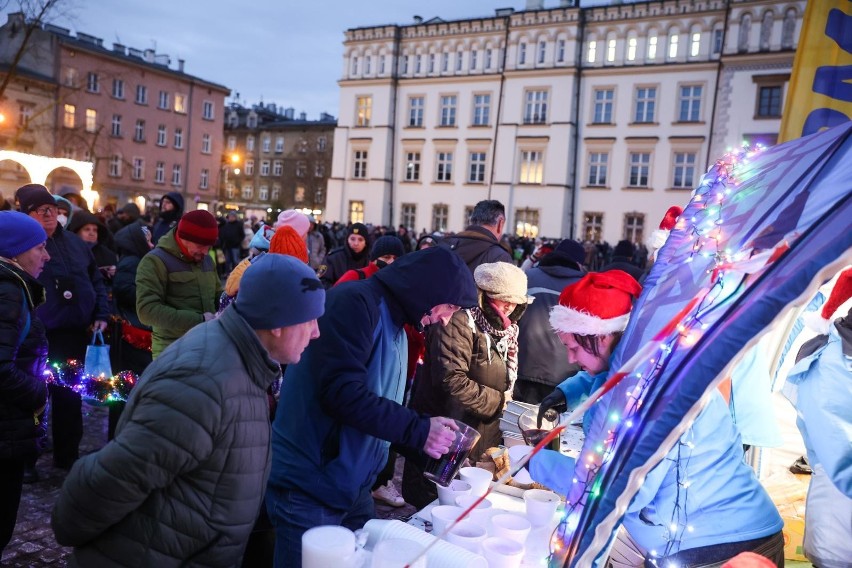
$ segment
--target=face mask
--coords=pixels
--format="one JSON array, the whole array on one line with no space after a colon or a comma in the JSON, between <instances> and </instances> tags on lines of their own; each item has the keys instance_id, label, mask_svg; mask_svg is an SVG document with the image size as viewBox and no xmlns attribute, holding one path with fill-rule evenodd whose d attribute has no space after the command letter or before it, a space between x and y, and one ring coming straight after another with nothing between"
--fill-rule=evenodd
<instances>
[{"instance_id":1,"label":"face mask","mask_svg":"<svg viewBox=\"0 0 852 568\"><path fill-rule=\"evenodd\" d=\"M68 219L65 215L61 213L57 215L57 222L64 228L66 224Z\"/></svg>"},{"instance_id":2,"label":"face mask","mask_svg":"<svg viewBox=\"0 0 852 568\"><path fill-rule=\"evenodd\" d=\"M376 265L379 269L381 269L389 265L388 264L388 263L382 260L379 259L375 261Z\"/></svg>"}]
</instances>

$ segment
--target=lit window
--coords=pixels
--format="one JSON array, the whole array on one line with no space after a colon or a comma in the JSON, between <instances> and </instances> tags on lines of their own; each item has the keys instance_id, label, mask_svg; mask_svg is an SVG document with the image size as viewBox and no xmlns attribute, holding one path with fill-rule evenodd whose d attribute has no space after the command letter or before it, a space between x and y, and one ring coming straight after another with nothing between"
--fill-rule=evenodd
<instances>
[{"instance_id":1,"label":"lit window","mask_svg":"<svg viewBox=\"0 0 852 568\"><path fill-rule=\"evenodd\" d=\"M602 233L603 213L595 212L586 212L584 214L583 231L584 239L592 242L593 243L597 243L602 240Z\"/></svg>"},{"instance_id":2,"label":"lit window","mask_svg":"<svg viewBox=\"0 0 852 568\"><path fill-rule=\"evenodd\" d=\"M672 59L676 58L678 53L678 48L679 36L676 34L672 34L669 39L669 45L668 58Z\"/></svg>"},{"instance_id":3,"label":"lit window","mask_svg":"<svg viewBox=\"0 0 852 568\"><path fill-rule=\"evenodd\" d=\"M634 37L628 39L627 52L627 61L635 61L636 57L637 46L638 40Z\"/></svg>"},{"instance_id":4,"label":"lit window","mask_svg":"<svg viewBox=\"0 0 852 568\"><path fill-rule=\"evenodd\" d=\"M63 124L65 128L75 128L75 115L76 109L74 105L68 104L64 104L64 115Z\"/></svg>"},{"instance_id":5,"label":"lit window","mask_svg":"<svg viewBox=\"0 0 852 568\"><path fill-rule=\"evenodd\" d=\"M364 219L364 201L349 201L349 223L363 223Z\"/></svg>"},{"instance_id":6,"label":"lit window","mask_svg":"<svg viewBox=\"0 0 852 568\"><path fill-rule=\"evenodd\" d=\"M616 39L610 39L607 43L607 62L611 63L615 61L616 47Z\"/></svg>"},{"instance_id":7,"label":"lit window","mask_svg":"<svg viewBox=\"0 0 852 568\"><path fill-rule=\"evenodd\" d=\"M658 38L656 36L652 36L648 38L648 51L647 60L655 60L656 58Z\"/></svg>"},{"instance_id":8,"label":"lit window","mask_svg":"<svg viewBox=\"0 0 852 568\"><path fill-rule=\"evenodd\" d=\"M357 108L356 113L356 126L363 127L370 126L371 116L372 97L368 96L359 96L356 100L356 104Z\"/></svg>"},{"instance_id":9,"label":"lit window","mask_svg":"<svg viewBox=\"0 0 852 568\"><path fill-rule=\"evenodd\" d=\"M86 131L92 133L96 132L97 128L97 111L94 109L86 109Z\"/></svg>"},{"instance_id":10,"label":"lit window","mask_svg":"<svg viewBox=\"0 0 852 568\"><path fill-rule=\"evenodd\" d=\"M587 61L590 63L594 63L596 60L596 54L597 42L593 40L589 42L588 46Z\"/></svg>"},{"instance_id":11,"label":"lit window","mask_svg":"<svg viewBox=\"0 0 852 568\"><path fill-rule=\"evenodd\" d=\"M521 162L519 182L526 184L541 184L543 180L543 153L539 151L521 151Z\"/></svg>"},{"instance_id":12,"label":"lit window","mask_svg":"<svg viewBox=\"0 0 852 568\"><path fill-rule=\"evenodd\" d=\"M182 94L175 94L174 103L174 110L176 113L185 114L186 112L186 96Z\"/></svg>"},{"instance_id":13,"label":"lit window","mask_svg":"<svg viewBox=\"0 0 852 568\"><path fill-rule=\"evenodd\" d=\"M691 38L690 55L694 57L698 56L700 51L700 45L701 35L698 31L692 34Z\"/></svg>"}]
</instances>

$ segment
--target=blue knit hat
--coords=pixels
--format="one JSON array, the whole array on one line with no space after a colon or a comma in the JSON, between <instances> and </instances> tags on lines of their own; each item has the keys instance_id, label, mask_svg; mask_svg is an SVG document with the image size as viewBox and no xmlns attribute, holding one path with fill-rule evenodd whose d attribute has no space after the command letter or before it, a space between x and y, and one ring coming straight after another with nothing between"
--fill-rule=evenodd
<instances>
[{"instance_id":1,"label":"blue knit hat","mask_svg":"<svg viewBox=\"0 0 852 568\"><path fill-rule=\"evenodd\" d=\"M15 211L0 211L0 255L10 259L43 243L47 240L47 234L40 223L28 215Z\"/></svg>"},{"instance_id":2,"label":"blue knit hat","mask_svg":"<svg viewBox=\"0 0 852 568\"><path fill-rule=\"evenodd\" d=\"M239 293L233 307L249 324L254 330L269 330L304 323L318 318L324 313L325 289L313 270L304 263L291 256L269 253L260 257L246 269L240 281Z\"/></svg>"},{"instance_id":3,"label":"blue knit hat","mask_svg":"<svg viewBox=\"0 0 852 568\"><path fill-rule=\"evenodd\" d=\"M391 235L387 235L381 237L376 240L371 249L370 256L370 260L374 261L383 256L388 255L392 255L398 258L404 255L405 253L402 242L398 237Z\"/></svg>"}]
</instances>

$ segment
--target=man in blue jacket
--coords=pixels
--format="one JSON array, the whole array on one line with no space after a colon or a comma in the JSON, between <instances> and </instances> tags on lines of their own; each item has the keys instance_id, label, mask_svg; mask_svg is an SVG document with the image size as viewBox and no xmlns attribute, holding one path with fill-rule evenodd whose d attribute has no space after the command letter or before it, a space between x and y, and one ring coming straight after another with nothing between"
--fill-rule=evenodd
<instances>
[{"instance_id":1,"label":"man in blue jacket","mask_svg":"<svg viewBox=\"0 0 852 568\"><path fill-rule=\"evenodd\" d=\"M273 463L267 491L267 510L276 530L275 566L301 566L301 538L304 532L317 525L337 524L352 529L361 528L375 513L371 489L386 460L390 443L421 456L419 450L436 459L446 453L453 438L454 422L446 418L422 416L402 405L407 361L407 339L402 324L446 324L457 309L477 305L477 291L470 271L458 256L447 249L436 247L406 255L368 279L345 283L328 291L325 314L319 321L320 337L309 346L300 362L287 368L273 429Z\"/></svg>"},{"instance_id":2,"label":"man in blue jacket","mask_svg":"<svg viewBox=\"0 0 852 568\"><path fill-rule=\"evenodd\" d=\"M56 202L45 186L38 184L29 184L17 189L16 196L21 212L29 215L41 224L48 236L46 247L50 258L38 279L46 290L46 301L37 309L38 317L46 327L50 360L62 362L72 358L83 362L92 331L102 331L106 329L110 311L106 288L90 248L75 234L62 228L58 223ZM55 466L68 469L78 457L80 441L82 437L82 404L80 394L62 386L50 385L52 411L53 459Z\"/></svg>"}]
</instances>

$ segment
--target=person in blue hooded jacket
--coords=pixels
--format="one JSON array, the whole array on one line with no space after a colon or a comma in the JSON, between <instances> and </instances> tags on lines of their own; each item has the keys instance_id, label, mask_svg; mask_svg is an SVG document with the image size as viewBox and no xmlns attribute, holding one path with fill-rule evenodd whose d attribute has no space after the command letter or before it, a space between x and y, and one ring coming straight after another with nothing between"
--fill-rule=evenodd
<instances>
[{"instance_id":1,"label":"person in blue hooded jacket","mask_svg":"<svg viewBox=\"0 0 852 568\"><path fill-rule=\"evenodd\" d=\"M152 230L152 242L156 245L161 237L177 225L184 213L184 200L182 195L178 192L169 192L161 198L159 206L159 214Z\"/></svg>"},{"instance_id":2,"label":"person in blue hooded jacket","mask_svg":"<svg viewBox=\"0 0 852 568\"><path fill-rule=\"evenodd\" d=\"M368 279L345 283L328 291L324 315L319 321L320 337L309 346L300 362L287 368L273 425L273 458L267 493L267 508L276 532L275 566L301 566L301 536L313 526L336 524L352 529L360 528L375 514L371 488L385 464L390 443L408 455L407 459L423 458L421 451L435 459L446 453L453 438L454 422L447 418L423 416L401 405L406 382L407 340L403 325L446 324L456 310L477 305L477 290L469 269L454 252L436 247L406 255Z\"/></svg>"},{"instance_id":3,"label":"person in blue hooded jacket","mask_svg":"<svg viewBox=\"0 0 852 568\"><path fill-rule=\"evenodd\" d=\"M726 404L718 391L714 391L709 401L690 427L662 460L649 472L622 519L630 539L619 533L620 545L630 541L631 552L644 560L646 567L690 566L717 566L743 552L752 552L768 558L780 568L784 566L782 520L771 500L744 459L741 441ZM562 383L541 403L540 415L561 403L573 409L603 384L608 375L611 357L628 322L633 301L642 288L633 277L619 269L606 272L588 274L562 291L557 305L551 309L550 324L567 350L568 361L578 364L582 370ZM530 477L560 493L567 494L573 481L575 464L573 459L552 451L542 451L531 460ZM604 427L611 391L585 413L583 423L587 444L594 444L597 437L593 433Z\"/></svg>"}]
</instances>

